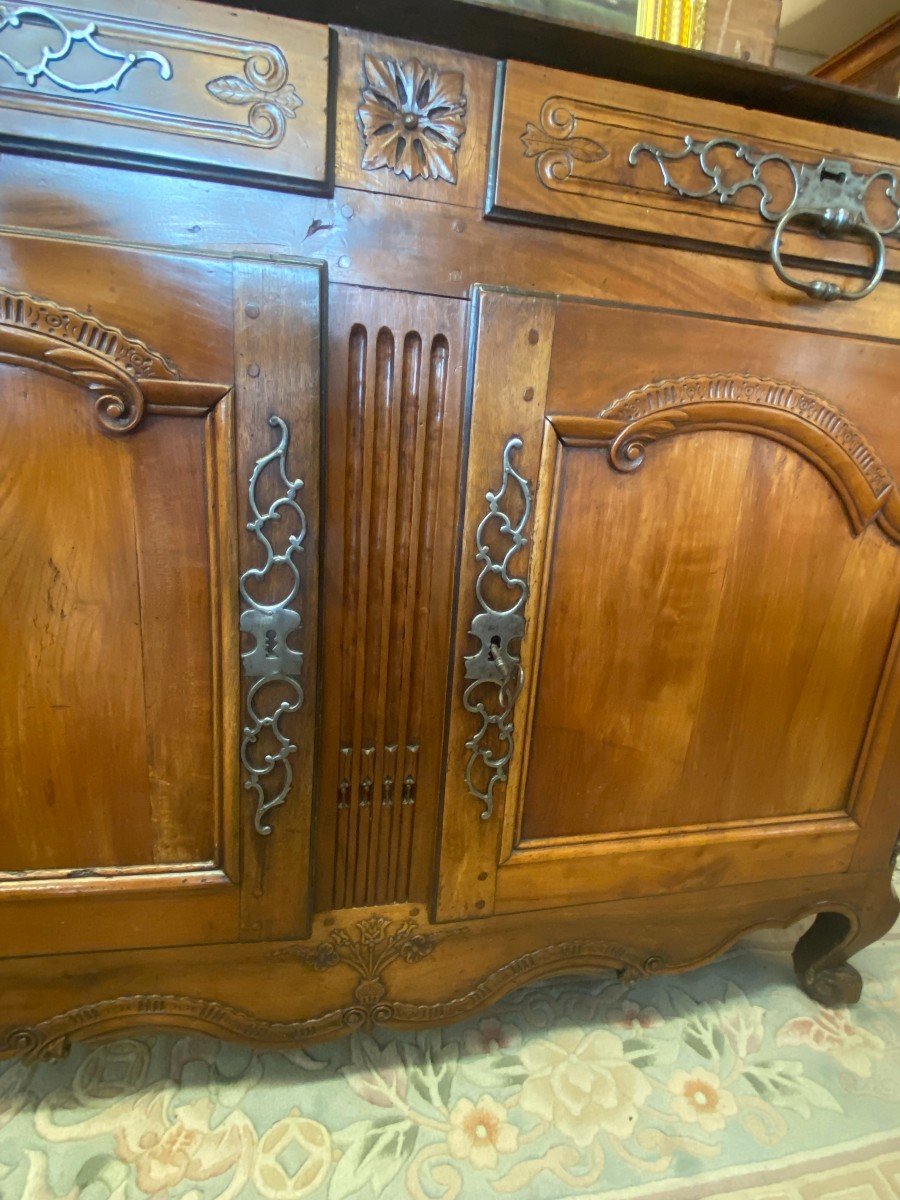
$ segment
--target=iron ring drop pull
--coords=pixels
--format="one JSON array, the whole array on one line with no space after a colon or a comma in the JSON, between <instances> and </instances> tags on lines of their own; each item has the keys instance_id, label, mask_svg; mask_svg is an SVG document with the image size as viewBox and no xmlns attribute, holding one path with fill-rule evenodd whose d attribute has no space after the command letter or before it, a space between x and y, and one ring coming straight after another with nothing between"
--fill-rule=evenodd
<instances>
[{"instance_id":1,"label":"iron ring drop pull","mask_svg":"<svg viewBox=\"0 0 900 1200\"><path fill-rule=\"evenodd\" d=\"M827 210L823 211L813 208L789 208L780 218L775 229L770 252L771 261L778 278L786 284L817 300L858 300L870 294L881 280L886 266L886 252L882 236L870 223L855 218L845 209ZM811 224L823 236L846 233L864 240L873 251L873 261L870 274L864 286L856 289L846 290L836 283L822 279L805 280L791 274L783 265L781 251L783 235L792 223Z\"/></svg>"}]
</instances>

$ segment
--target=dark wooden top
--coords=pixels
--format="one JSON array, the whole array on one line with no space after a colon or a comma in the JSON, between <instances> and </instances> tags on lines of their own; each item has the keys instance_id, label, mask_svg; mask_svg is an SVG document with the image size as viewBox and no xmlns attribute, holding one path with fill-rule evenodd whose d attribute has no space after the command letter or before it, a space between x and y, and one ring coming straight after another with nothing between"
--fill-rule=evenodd
<instances>
[{"instance_id":1,"label":"dark wooden top","mask_svg":"<svg viewBox=\"0 0 900 1200\"><path fill-rule=\"evenodd\" d=\"M513 11L472 0L225 0L229 7L246 8L335 25L342 25L501 59L510 58L623 81L900 138L900 102L890 98L726 58L599 30L588 26Z\"/></svg>"}]
</instances>

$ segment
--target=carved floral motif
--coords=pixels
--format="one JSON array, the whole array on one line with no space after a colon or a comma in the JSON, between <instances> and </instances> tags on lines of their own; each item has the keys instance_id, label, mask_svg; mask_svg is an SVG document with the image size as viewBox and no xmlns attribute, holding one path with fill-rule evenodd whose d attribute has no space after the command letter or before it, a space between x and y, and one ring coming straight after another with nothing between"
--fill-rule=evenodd
<instances>
[{"instance_id":1,"label":"carved floral motif","mask_svg":"<svg viewBox=\"0 0 900 1200\"><path fill-rule=\"evenodd\" d=\"M457 180L457 153L465 128L466 98L463 94L464 77L461 72L441 72L414 59L402 63L394 58L365 55L363 62L366 83L357 112L365 143L362 165L367 171L385 167L407 178L443 179L454 185Z\"/></svg>"},{"instance_id":2,"label":"carved floral motif","mask_svg":"<svg viewBox=\"0 0 900 1200\"><path fill-rule=\"evenodd\" d=\"M329 938L315 946L273 950L272 959L300 959L320 971L345 963L361 977L354 991L355 1004L303 1020L273 1022L226 1004L197 997L147 994L118 997L73 1009L35 1025L7 1029L0 1038L0 1058L16 1054L30 1061L60 1059L70 1052L72 1041L150 1026L168 1026L193 1029L264 1046L292 1045L339 1036L354 1028L378 1024L429 1025L454 1020L482 1008L529 981L579 970L616 970L624 980L632 980L661 968L658 960L641 961L624 947L592 938L575 939L519 955L489 973L474 987L444 1001L421 1003L388 999L381 974L391 962L401 959L412 964L427 958L442 939L467 931L461 928L422 931L411 917L395 923L377 913L347 929L334 930Z\"/></svg>"},{"instance_id":3,"label":"carved floral motif","mask_svg":"<svg viewBox=\"0 0 900 1200\"><path fill-rule=\"evenodd\" d=\"M269 1020L221 1002L194 996L147 994L122 996L80 1006L27 1027L8 1027L0 1032L0 1058L18 1054L29 1061L61 1058L70 1051L71 1041L158 1026L190 1029L265 1046L287 1046L335 1037L363 1025L433 1025L459 1019L480 1010L527 982L558 975L614 969L625 983L659 972L687 971L710 961L751 930L772 927L786 928L807 915L824 911L821 902L789 904L776 916L740 925L718 944L688 960L670 961L594 937L574 938L520 954L490 971L468 990L455 993L452 982L447 982L444 999L429 1003L386 998L381 973L398 958L412 964L426 959L443 938L467 932L465 927L422 930L411 917L394 922L377 912L346 929L335 929L328 938L313 947L293 946L271 951L272 960L299 959L322 972L342 963L350 966L360 978L354 1004L302 1020ZM842 955L858 936L860 917L852 904L843 902L826 910L837 932L823 938L810 937L816 947L794 964L801 978L810 965L805 960ZM896 917L897 902L892 893L884 914L886 930ZM367 980L379 986L360 989Z\"/></svg>"},{"instance_id":4,"label":"carved floral motif","mask_svg":"<svg viewBox=\"0 0 900 1200\"><path fill-rule=\"evenodd\" d=\"M343 963L351 967L360 978L354 990L354 997L360 1007L346 1010L344 1023L353 1024L387 1019L390 1009L381 1005L388 992L382 976L387 967L398 958L408 963L416 963L428 957L443 939L461 931L452 929L423 933L414 919L408 918L393 927L395 923L380 914L375 914L356 923L351 930L340 928L333 930L329 937L311 949L301 949L289 953L321 971Z\"/></svg>"},{"instance_id":5,"label":"carved floral motif","mask_svg":"<svg viewBox=\"0 0 900 1200\"><path fill-rule=\"evenodd\" d=\"M277 45L236 39L226 35L158 25L106 12L87 22L59 17L37 7L0 4L0 64L6 64L27 86L0 80L0 106L47 116L82 117L140 130L267 149L276 148L284 139L288 120L295 116L303 102L290 78L286 56ZM205 111L209 106L183 105L185 94L175 91L164 104L144 103L136 106L128 96L135 90L124 85L136 67L144 63L154 66L161 80L170 81L177 72L208 70L209 58L224 59L231 70L206 82L206 90L218 103L245 110L245 116L229 120L221 113ZM98 64L98 71L86 81L71 80L57 70L76 45L92 52ZM17 30L46 31L42 49L17 58L14 53ZM149 65L135 81L137 86L155 78Z\"/></svg>"},{"instance_id":6,"label":"carved floral motif","mask_svg":"<svg viewBox=\"0 0 900 1200\"><path fill-rule=\"evenodd\" d=\"M292 83L288 82L287 66L280 52L276 51L268 58L248 57L244 63L244 77L229 75L217 77L206 84L206 90L217 100L233 106L248 106L248 130L268 146L275 146L283 139L287 120L294 117L303 102Z\"/></svg>"}]
</instances>

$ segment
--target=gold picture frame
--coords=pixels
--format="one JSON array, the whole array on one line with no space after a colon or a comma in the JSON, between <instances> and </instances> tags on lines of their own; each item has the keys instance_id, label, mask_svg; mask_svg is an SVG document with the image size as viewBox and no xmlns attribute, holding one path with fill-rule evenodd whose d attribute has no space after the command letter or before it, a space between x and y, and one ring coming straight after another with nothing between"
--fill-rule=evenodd
<instances>
[{"instance_id":1,"label":"gold picture frame","mask_svg":"<svg viewBox=\"0 0 900 1200\"><path fill-rule=\"evenodd\" d=\"M706 20L706 0L638 0L636 27L635 31L638 36L670 43L693 49L702 49Z\"/></svg>"}]
</instances>

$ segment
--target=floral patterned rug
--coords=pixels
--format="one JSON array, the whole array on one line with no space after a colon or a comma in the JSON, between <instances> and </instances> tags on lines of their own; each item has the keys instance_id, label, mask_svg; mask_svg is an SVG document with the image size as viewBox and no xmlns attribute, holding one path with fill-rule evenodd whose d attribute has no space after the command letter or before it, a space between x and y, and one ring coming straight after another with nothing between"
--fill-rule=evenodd
<instances>
[{"instance_id":1,"label":"floral patterned rug","mask_svg":"<svg viewBox=\"0 0 900 1200\"><path fill-rule=\"evenodd\" d=\"M798 932L758 934L699 972L624 985L614 977L557 980L521 989L479 1017L438 1031L397 1036L380 1032L302 1051L259 1053L200 1036L148 1036L75 1049L63 1064L0 1064L0 1197L4 1200L321 1200L447 1200L513 1196L535 1200L581 1196L636 1200L711 1200L722 1195L750 1200L884 1200L900 1195L900 926L856 959L866 981L863 1001L852 1011L826 1011L802 995L793 983L788 952Z\"/></svg>"}]
</instances>

